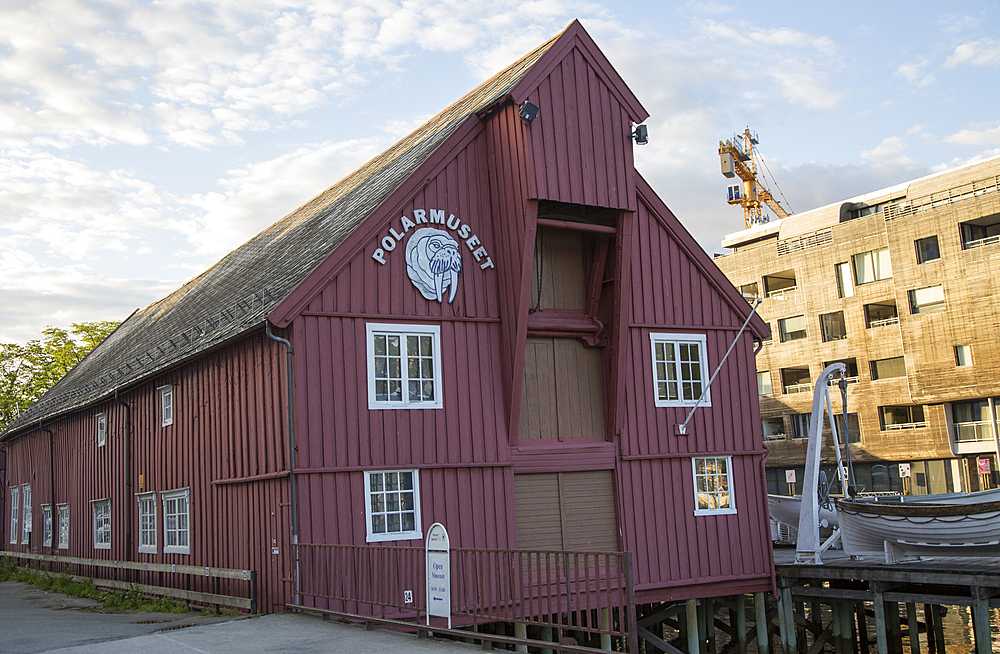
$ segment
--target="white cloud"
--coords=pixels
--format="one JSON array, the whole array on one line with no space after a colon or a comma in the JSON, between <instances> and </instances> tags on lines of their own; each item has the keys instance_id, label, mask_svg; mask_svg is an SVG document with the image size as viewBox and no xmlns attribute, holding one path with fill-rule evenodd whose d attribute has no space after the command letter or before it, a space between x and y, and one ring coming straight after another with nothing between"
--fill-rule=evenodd
<instances>
[{"instance_id":1,"label":"white cloud","mask_svg":"<svg viewBox=\"0 0 1000 654\"><path fill-rule=\"evenodd\" d=\"M902 153L907 148L903 140L898 137L885 137L877 147L861 152L860 159L862 164L873 166L916 166L920 164Z\"/></svg>"},{"instance_id":2,"label":"white cloud","mask_svg":"<svg viewBox=\"0 0 1000 654\"><path fill-rule=\"evenodd\" d=\"M993 145L1000 145L1000 124L996 127L990 127L983 129L964 129L956 133L942 138L946 142L958 145L988 146Z\"/></svg>"},{"instance_id":3,"label":"white cloud","mask_svg":"<svg viewBox=\"0 0 1000 654\"><path fill-rule=\"evenodd\" d=\"M948 68L953 68L961 64L980 66L995 66L1000 65L1000 41L988 37L974 41L966 42L956 47L953 52L946 60L944 66Z\"/></svg>"},{"instance_id":4,"label":"white cloud","mask_svg":"<svg viewBox=\"0 0 1000 654\"><path fill-rule=\"evenodd\" d=\"M905 79L916 84L921 87L930 85L937 80L933 73L924 76L922 70L928 65L926 59L921 61L900 65L895 72L895 76Z\"/></svg>"}]
</instances>

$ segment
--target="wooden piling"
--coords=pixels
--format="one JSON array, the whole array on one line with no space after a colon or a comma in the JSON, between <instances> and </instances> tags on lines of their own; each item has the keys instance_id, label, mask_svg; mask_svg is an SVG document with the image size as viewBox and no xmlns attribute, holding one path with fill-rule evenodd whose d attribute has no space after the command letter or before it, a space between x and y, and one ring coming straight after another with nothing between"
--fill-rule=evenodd
<instances>
[{"instance_id":1,"label":"wooden piling","mask_svg":"<svg viewBox=\"0 0 1000 654\"><path fill-rule=\"evenodd\" d=\"M758 650L761 654L769 652L769 621L767 618L767 610L765 598L763 592L754 593L755 615L756 633Z\"/></svg>"}]
</instances>

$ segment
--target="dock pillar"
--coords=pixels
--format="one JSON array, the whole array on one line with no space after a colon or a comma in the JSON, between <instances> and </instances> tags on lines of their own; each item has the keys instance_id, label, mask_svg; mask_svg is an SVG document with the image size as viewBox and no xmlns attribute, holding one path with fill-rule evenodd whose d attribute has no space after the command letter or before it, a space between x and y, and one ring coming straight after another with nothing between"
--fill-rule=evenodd
<instances>
[{"instance_id":1,"label":"dock pillar","mask_svg":"<svg viewBox=\"0 0 1000 654\"><path fill-rule=\"evenodd\" d=\"M523 640L527 639L527 627L526 623L516 622L514 624L514 637ZM529 651L527 645L520 644L515 646L515 652L525 652Z\"/></svg>"},{"instance_id":2,"label":"dock pillar","mask_svg":"<svg viewBox=\"0 0 1000 654\"><path fill-rule=\"evenodd\" d=\"M698 616L698 601L694 599L686 600L685 607L686 633L687 639L688 654L700 654L700 646Z\"/></svg>"},{"instance_id":3,"label":"dock pillar","mask_svg":"<svg viewBox=\"0 0 1000 654\"><path fill-rule=\"evenodd\" d=\"M972 588L973 604L971 609L976 650L976 654L989 654L993 652L992 645L991 626L989 604L989 593L985 588L976 586Z\"/></svg>"},{"instance_id":4,"label":"dock pillar","mask_svg":"<svg viewBox=\"0 0 1000 654\"><path fill-rule=\"evenodd\" d=\"M553 642L553 628L550 626L544 626L540 628L541 634L540 639L549 642ZM553 650L548 648L544 648L540 650L542 654L553 654Z\"/></svg>"},{"instance_id":5,"label":"dock pillar","mask_svg":"<svg viewBox=\"0 0 1000 654\"><path fill-rule=\"evenodd\" d=\"M756 632L758 651L762 653L769 652L769 637L770 625L767 616L767 607L763 591L754 594Z\"/></svg>"},{"instance_id":6,"label":"dock pillar","mask_svg":"<svg viewBox=\"0 0 1000 654\"><path fill-rule=\"evenodd\" d=\"M739 595L735 597L735 626L738 654L747 654L746 600L745 595Z\"/></svg>"},{"instance_id":7,"label":"dock pillar","mask_svg":"<svg viewBox=\"0 0 1000 654\"><path fill-rule=\"evenodd\" d=\"M909 601L906 606L908 629L908 637L910 650L911 654L920 654L919 623L917 617L916 605Z\"/></svg>"},{"instance_id":8,"label":"dock pillar","mask_svg":"<svg viewBox=\"0 0 1000 654\"><path fill-rule=\"evenodd\" d=\"M796 631L793 610L793 604L791 596L791 588L787 586L780 588L780 593L778 605L779 617L779 627L783 654L793 654L797 651Z\"/></svg>"},{"instance_id":9,"label":"dock pillar","mask_svg":"<svg viewBox=\"0 0 1000 654\"><path fill-rule=\"evenodd\" d=\"M610 634L611 626L611 617L609 608L602 608L600 611L600 627L602 632L600 637L601 649L607 651L612 651L612 639Z\"/></svg>"},{"instance_id":10,"label":"dock pillar","mask_svg":"<svg viewBox=\"0 0 1000 654\"><path fill-rule=\"evenodd\" d=\"M886 605L883 598L883 593L880 585L872 581L872 587L874 591L874 599L873 603L874 607L876 626L876 632L877 650L878 654L889 654L887 629L886 620Z\"/></svg>"},{"instance_id":11,"label":"dock pillar","mask_svg":"<svg viewBox=\"0 0 1000 654\"><path fill-rule=\"evenodd\" d=\"M843 623L841 619L842 603L835 600L830 602L831 610L830 629L832 642L835 654L844 654L842 627Z\"/></svg>"},{"instance_id":12,"label":"dock pillar","mask_svg":"<svg viewBox=\"0 0 1000 654\"><path fill-rule=\"evenodd\" d=\"M858 650L859 654L870 654L868 632L866 610L864 601L856 601L854 611L856 620L858 640Z\"/></svg>"}]
</instances>

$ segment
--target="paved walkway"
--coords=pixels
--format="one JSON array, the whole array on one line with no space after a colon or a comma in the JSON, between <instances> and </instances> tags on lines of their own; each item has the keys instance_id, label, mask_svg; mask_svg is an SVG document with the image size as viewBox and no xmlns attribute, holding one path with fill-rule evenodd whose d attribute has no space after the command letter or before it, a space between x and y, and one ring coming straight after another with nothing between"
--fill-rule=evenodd
<instances>
[{"instance_id":1,"label":"paved walkway","mask_svg":"<svg viewBox=\"0 0 1000 654\"><path fill-rule=\"evenodd\" d=\"M366 631L363 626L349 625L300 614L280 614L238 619L196 614L125 613L107 614L86 611L99 603L43 591L33 586L14 582L0 583L0 654L23 654L57 652L64 654L112 654L142 652L146 654L198 653L202 654L292 652L305 654L339 652L355 654L395 653L402 654L467 654L480 649L471 645L435 639L418 640L416 636L382 630Z\"/></svg>"}]
</instances>

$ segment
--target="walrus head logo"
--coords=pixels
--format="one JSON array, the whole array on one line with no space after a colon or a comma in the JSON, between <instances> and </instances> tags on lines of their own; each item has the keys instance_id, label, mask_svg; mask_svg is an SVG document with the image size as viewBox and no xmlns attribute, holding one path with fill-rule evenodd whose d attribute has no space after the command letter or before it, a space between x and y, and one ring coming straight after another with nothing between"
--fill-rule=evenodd
<instances>
[{"instance_id":1,"label":"walrus head logo","mask_svg":"<svg viewBox=\"0 0 1000 654\"><path fill-rule=\"evenodd\" d=\"M426 299L442 302L445 290L450 288L448 302L452 302L456 294L458 280L462 267L462 259L458 243L445 232L434 228L425 227L415 231L407 242L406 251L407 272L412 282Z\"/></svg>"}]
</instances>

